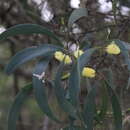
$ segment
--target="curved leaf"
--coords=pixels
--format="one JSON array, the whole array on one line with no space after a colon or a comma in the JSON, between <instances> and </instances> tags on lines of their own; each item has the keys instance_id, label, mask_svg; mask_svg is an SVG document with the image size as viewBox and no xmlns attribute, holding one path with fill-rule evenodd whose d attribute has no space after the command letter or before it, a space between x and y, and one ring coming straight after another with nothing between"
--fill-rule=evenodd
<instances>
[{"instance_id":1,"label":"curved leaf","mask_svg":"<svg viewBox=\"0 0 130 130\"><path fill-rule=\"evenodd\" d=\"M20 25L16 25L12 27L11 27L2 33L0 35L0 40L4 40L11 36L15 36L21 34L26 34L24 35L31 34L44 34L49 36L56 40L60 43L61 43L59 39L55 34L44 27L36 24L18 24Z\"/></svg>"},{"instance_id":2,"label":"curved leaf","mask_svg":"<svg viewBox=\"0 0 130 130\"><path fill-rule=\"evenodd\" d=\"M44 57L54 53L56 51L61 49L57 46L48 44L43 44L45 45L41 45L37 47L36 46L34 47L27 48L22 50L22 51L19 52L14 56L13 57L9 63L6 67L5 69L6 73L10 74L11 73L18 67L22 64L30 60L39 56L43 56Z\"/></svg>"},{"instance_id":3,"label":"curved leaf","mask_svg":"<svg viewBox=\"0 0 130 130\"><path fill-rule=\"evenodd\" d=\"M86 130L93 130L94 124L93 125L94 121L94 118L96 114L95 112L96 108L95 99L96 93L95 89L97 89L93 87L93 89L92 87L88 94L85 102L83 113L83 118L86 125Z\"/></svg>"},{"instance_id":4,"label":"curved leaf","mask_svg":"<svg viewBox=\"0 0 130 130\"><path fill-rule=\"evenodd\" d=\"M65 97L65 91L63 87L61 85L61 79L64 66L62 62L61 65L60 65L58 70L56 74L56 76L54 82L54 87L56 96L60 107L66 112L73 118L76 119L77 118L76 109L69 103Z\"/></svg>"},{"instance_id":5,"label":"curved leaf","mask_svg":"<svg viewBox=\"0 0 130 130\"><path fill-rule=\"evenodd\" d=\"M25 86L18 94L15 99L15 100L12 105L9 112L8 119L8 130L16 130L16 122L18 118L20 110L24 102L25 102L29 95L32 89L32 84L28 84L30 85Z\"/></svg>"},{"instance_id":6,"label":"curved leaf","mask_svg":"<svg viewBox=\"0 0 130 130\"><path fill-rule=\"evenodd\" d=\"M104 81L105 86L106 85L108 92L109 95L111 100L113 112L115 124L115 130L122 130L122 114L121 107L119 103L118 99L114 91L110 85L107 81Z\"/></svg>"},{"instance_id":7,"label":"curved leaf","mask_svg":"<svg viewBox=\"0 0 130 130\"><path fill-rule=\"evenodd\" d=\"M78 104L78 99L80 88L80 74L83 68L89 61L91 56L94 52L96 49L97 48L91 48L93 49L89 49L84 52L84 54L79 57L77 63L73 65L73 66L69 79L69 86L70 102L75 106L79 105Z\"/></svg>"},{"instance_id":8,"label":"curved leaf","mask_svg":"<svg viewBox=\"0 0 130 130\"><path fill-rule=\"evenodd\" d=\"M55 122L60 122L55 116L52 112L48 103L48 99L46 93L45 87L45 83L42 82L42 78L41 80L36 77L35 75L40 75L44 72L45 72L46 69L48 65L50 58L51 57L48 57L46 58L37 64L35 68L34 74L35 74L33 77L33 84L35 96L37 103L43 112L51 119L57 121Z\"/></svg>"},{"instance_id":9,"label":"curved leaf","mask_svg":"<svg viewBox=\"0 0 130 130\"><path fill-rule=\"evenodd\" d=\"M68 21L68 25L70 28L73 24L75 22L82 17L86 17L88 15L87 10L86 8L78 8L80 9L75 9L71 14Z\"/></svg>"}]
</instances>

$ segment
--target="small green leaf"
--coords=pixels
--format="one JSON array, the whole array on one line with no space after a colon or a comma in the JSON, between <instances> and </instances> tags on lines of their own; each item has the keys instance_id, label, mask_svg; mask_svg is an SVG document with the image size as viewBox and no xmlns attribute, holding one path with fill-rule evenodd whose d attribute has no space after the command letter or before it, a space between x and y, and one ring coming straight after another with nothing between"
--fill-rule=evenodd
<instances>
[{"instance_id":1,"label":"small green leaf","mask_svg":"<svg viewBox=\"0 0 130 130\"><path fill-rule=\"evenodd\" d=\"M87 96L84 107L83 114L83 118L86 125L86 130L93 130L94 124L93 125L94 121L94 118L96 114L95 112L96 108L95 100L96 92L94 87L92 88L91 89Z\"/></svg>"},{"instance_id":2,"label":"small green leaf","mask_svg":"<svg viewBox=\"0 0 130 130\"><path fill-rule=\"evenodd\" d=\"M29 96L29 95L32 90L32 84L28 84L30 85L25 86L18 94L15 99L15 100L12 105L9 112L8 119L8 130L16 130L16 122L19 116L19 113L22 106L26 100Z\"/></svg>"},{"instance_id":3,"label":"small green leaf","mask_svg":"<svg viewBox=\"0 0 130 130\"><path fill-rule=\"evenodd\" d=\"M97 48L91 48L93 49L89 49L84 52L84 54L79 57L77 63L73 65L71 73L69 79L69 86L70 102L75 106L79 105L78 104L78 99L80 88L80 74L84 66L88 63L90 59L92 54L93 54L96 49Z\"/></svg>"},{"instance_id":4,"label":"small green leaf","mask_svg":"<svg viewBox=\"0 0 130 130\"><path fill-rule=\"evenodd\" d=\"M65 91L61 84L61 79L64 66L62 62L61 65L60 65L55 77L54 84L55 93L60 107L66 112L73 118L76 119L77 118L76 109L69 103L65 97Z\"/></svg>"},{"instance_id":5,"label":"small green leaf","mask_svg":"<svg viewBox=\"0 0 130 130\"><path fill-rule=\"evenodd\" d=\"M44 27L36 24L18 24L20 25L16 25L12 27L11 27L2 33L0 35L0 40L4 40L8 38L9 37L18 35L23 34L25 35L30 34L44 34L49 36L56 40L60 43L61 43L61 42L57 36L55 34Z\"/></svg>"},{"instance_id":6,"label":"small green leaf","mask_svg":"<svg viewBox=\"0 0 130 130\"><path fill-rule=\"evenodd\" d=\"M61 49L57 46L49 44L43 44L45 45L41 45L37 47L36 46L34 47L27 48L19 52L14 56L13 57L9 63L6 67L5 69L6 73L10 74L11 73L18 67L22 64L39 56L45 57L49 55L54 53L56 51Z\"/></svg>"},{"instance_id":7,"label":"small green leaf","mask_svg":"<svg viewBox=\"0 0 130 130\"><path fill-rule=\"evenodd\" d=\"M42 78L41 80L36 77L35 75L40 75L44 72L45 72L46 69L50 60L50 57L48 57L46 58L37 64L35 68L34 74L35 74L33 77L33 84L35 96L37 103L43 112L51 119L57 121L55 122L60 122L56 117L51 110L49 105L48 103L48 99L46 94L45 83L42 82Z\"/></svg>"},{"instance_id":8,"label":"small green leaf","mask_svg":"<svg viewBox=\"0 0 130 130\"><path fill-rule=\"evenodd\" d=\"M82 17L86 17L88 15L87 10L86 8L78 8L80 9L75 9L71 14L68 21L68 25L70 28L73 24L75 22Z\"/></svg>"},{"instance_id":9,"label":"small green leaf","mask_svg":"<svg viewBox=\"0 0 130 130\"><path fill-rule=\"evenodd\" d=\"M105 80L104 83L106 86L108 91L108 95L109 94L112 105L113 112L115 124L115 130L122 130L122 114L121 107L119 103L118 99L114 91L108 82Z\"/></svg>"}]
</instances>

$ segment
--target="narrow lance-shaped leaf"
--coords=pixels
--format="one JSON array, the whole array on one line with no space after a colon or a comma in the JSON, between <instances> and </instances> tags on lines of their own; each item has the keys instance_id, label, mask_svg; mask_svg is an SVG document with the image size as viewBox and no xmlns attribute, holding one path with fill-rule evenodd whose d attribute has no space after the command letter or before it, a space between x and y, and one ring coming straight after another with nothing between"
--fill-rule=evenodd
<instances>
[{"instance_id":1,"label":"narrow lance-shaped leaf","mask_svg":"<svg viewBox=\"0 0 130 130\"><path fill-rule=\"evenodd\" d=\"M122 130L122 114L121 107L119 103L118 99L114 91L108 82L105 80L104 83L106 86L108 91L108 95L109 94L112 105L113 112L115 124L115 130Z\"/></svg>"},{"instance_id":2,"label":"narrow lance-shaped leaf","mask_svg":"<svg viewBox=\"0 0 130 130\"><path fill-rule=\"evenodd\" d=\"M93 130L94 124L93 126L94 120L94 118L96 113L95 112L96 108L95 99L96 94L96 90L94 89L97 89L93 87L93 89L92 87L88 94L84 105L83 116L84 121L86 125L86 129L84 130Z\"/></svg>"},{"instance_id":3,"label":"narrow lance-shaped leaf","mask_svg":"<svg viewBox=\"0 0 130 130\"><path fill-rule=\"evenodd\" d=\"M71 14L68 21L68 25L70 28L73 24L75 22L82 17L86 17L88 15L87 10L86 8L78 8L80 9L75 9Z\"/></svg>"},{"instance_id":4,"label":"narrow lance-shaped leaf","mask_svg":"<svg viewBox=\"0 0 130 130\"><path fill-rule=\"evenodd\" d=\"M78 104L78 97L80 89L80 74L83 68L89 61L91 56L96 49L94 48L90 49L89 49L84 52L84 54L79 57L77 63L73 65L69 80L69 86L70 102L75 106L79 105Z\"/></svg>"},{"instance_id":5,"label":"narrow lance-shaped leaf","mask_svg":"<svg viewBox=\"0 0 130 130\"><path fill-rule=\"evenodd\" d=\"M69 93L70 101L72 104L72 106L73 104L76 108L78 104L78 97L79 99L78 95L79 97L80 85L80 74L79 63L78 62L73 66L70 77L69 78Z\"/></svg>"},{"instance_id":6,"label":"narrow lance-shaped leaf","mask_svg":"<svg viewBox=\"0 0 130 130\"><path fill-rule=\"evenodd\" d=\"M15 100L12 105L9 112L8 119L8 130L16 130L16 122L19 116L19 112L20 112L22 106L26 100L29 96L30 93L32 89L32 84L28 84L30 85L25 86L18 94L15 99Z\"/></svg>"},{"instance_id":7,"label":"narrow lance-shaped leaf","mask_svg":"<svg viewBox=\"0 0 130 130\"><path fill-rule=\"evenodd\" d=\"M104 120L102 119L104 119L107 112L108 106L108 96L107 89L104 85L103 83L101 90L101 98L102 102L101 100L102 105L101 103L101 109L99 110L99 114L98 112L96 117L97 121L99 121L99 122Z\"/></svg>"},{"instance_id":8,"label":"narrow lance-shaped leaf","mask_svg":"<svg viewBox=\"0 0 130 130\"><path fill-rule=\"evenodd\" d=\"M60 45L61 42L57 36L55 34L44 27L36 24L18 24L20 25L16 25L7 29L7 30L0 34L0 40L4 40L8 38L8 37L15 36L21 34L27 35L28 34L44 34L49 36L58 41Z\"/></svg>"},{"instance_id":9,"label":"narrow lance-shaped leaf","mask_svg":"<svg viewBox=\"0 0 130 130\"><path fill-rule=\"evenodd\" d=\"M56 51L61 49L60 47L53 45L48 44L44 44L44 45L37 46L24 49L16 54L17 55L13 56L11 60L8 64L5 69L6 73L10 74L11 73L18 67L22 64L39 56L45 57L49 55L54 53Z\"/></svg>"},{"instance_id":10,"label":"narrow lance-shaped leaf","mask_svg":"<svg viewBox=\"0 0 130 130\"><path fill-rule=\"evenodd\" d=\"M111 68L107 69L108 73L107 71L108 75L107 73L108 76L108 80L112 88L112 89L116 89L116 85L114 83L114 79L113 72Z\"/></svg>"},{"instance_id":11,"label":"narrow lance-shaped leaf","mask_svg":"<svg viewBox=\"0 0 130 130\"><path fill-rule=\"evenodd\" d=\"M124 56L125 62L128 66L128 70L130 71L130 58L128 50L125 45L125 42L120 40L115 40L116 44L120 47L121 51L121 54Z\"/></svg>"},{"instance_id":12,"label":"narrow lance-shaped leaf","mask_svg":"<svg viewBox=\"0 0 130 130\"><path fill-rule=\"evenodd\" d=\"M56 96L60 107L66 112L73 118L76 119L77 118L76 109L69 103L65 97L65 91L61 84L61 79L64 66L62 62L61 65L59 67L58 72L57 70L56 76L54 82L54 87Z\"/></svg>"},{"instance_id":13,"label":"narrow lance-shaped leaf","mask_svg":"<svg viewBox=\"0 0 130 130\"><path fill-rule=\"evenodd\" d=\"M42 79L39 79L38 76L39 74L39 76L43 74L44 77L44 73L47 67L50 60L50 57L47 57L41 61L36 65L35 70L33 76L33 84L35 96L37 102L42 111L51 119L57 121L55 122L60 122L57 118L53 113L51 110L51 109L48 103L48 100L45 87L45 83L42 82Z\"/></svg>"},{"instance_id":14,"label":"narrow lance-shaped leaf","mask_svg":"<svg viewBox=\"0 0 130 130\"><path fill-rule=\"evenodd\" d=\"M123 41L119 40L115 40L116 44L120 47L121 51L121 53L124 57L125 63L127 64L129 72L129 76L130 74L130 57L128 47L128 43L126 43ZM130 83L129 82L130 81L128 78L128 83L127 83L126 88L127 90Z\"/></svg>"}]
</instances>

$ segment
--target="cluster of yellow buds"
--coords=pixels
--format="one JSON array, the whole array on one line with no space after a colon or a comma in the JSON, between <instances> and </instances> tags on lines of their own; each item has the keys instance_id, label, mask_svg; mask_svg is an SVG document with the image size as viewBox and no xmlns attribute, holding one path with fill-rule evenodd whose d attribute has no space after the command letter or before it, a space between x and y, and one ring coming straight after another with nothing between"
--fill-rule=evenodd
<instances>
[{"instance_id":1,"label":"cluster of yellow buds","mask_svg":"<svg viewBox=\"0 0 130 130\"><path fill-rule=\"evenodd\" d=\"M64 53L60 51L56 51L54 55L55 59L56 59L61 62L64 60L65 65L66 64L68 64L72 63L72 61L69 55L65 55ZM82 76L90 78L94 78L96 74L96 71L93 69L89 67L84 67L82 72ZM77 58L83 54L84 52L81 50L76 50L73 54L75 58Z\"/></svg>"},{"instance_id":2,"label":"cluster of yellow buds","mask_svg":"<svg viewBox=\"0 0 130 130\"><path fill-rule=\"evenodd\" d=\"M114 54L115 55L120 54L121 51L118 45L113 41L114 42L112 42L108 45L105 47L105 51L109 54ZM57 60L61 62L61 61L65 60L64 61L65 64L69 64L72 63L71 57L68 55L64 54L60 51L56 51L54 55L54 56ZM82 71L82 75L83 77L94 78L96 75L96 71L92 68L88 67L84 67ZM77 59L80 57L78 56L81 56L84 52L82 50L78 49L77 50L73 52L74 57Z\"/></svg>"},{"instance_id":3,"label":"cluster of yellow buds","mask_svg":"<svg viewBox=\"0 0 130 130\"><path fill-rule=\"evenodd\" d=\"M63 54L64 53L60 51L56 51L54 55L55 59L56 59L61 62L61 61L65 60L64 61L65 64L69 64L72 63L71 57L69 55ZM84 52L81 50L76 50L76 52L75 50L73 54L75 58L77 58L83 54Z\"/></svg>"},{"instance_id":4,"label":"cluster of yellow buds","mask_svg":"<svg viewBox=\"0 0 130 130\"><path fill-rule=\"evenodd\" d=\"M64 54L60 51L56 51L54 55L54 56L57 60L61 62L61 61L65 60L64 61L65 64L69 64L73 62L72 61L69 55L66 55Z\"/></svg>"}]
</instances>

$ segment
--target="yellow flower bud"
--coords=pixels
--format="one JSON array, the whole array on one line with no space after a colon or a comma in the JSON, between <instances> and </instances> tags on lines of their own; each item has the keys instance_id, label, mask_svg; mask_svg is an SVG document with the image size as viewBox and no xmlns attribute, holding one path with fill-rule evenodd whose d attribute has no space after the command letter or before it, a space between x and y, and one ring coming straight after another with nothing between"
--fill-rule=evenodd
<instances>
[{"instance_id":1,"label":"yellow flower bud","mask_svg":"<svg viewBox=\"0 0 130 130\"><path fill-rule=\"evenodd\" d=\"M84 52L81 50L76 50L74 53L75 58L77 58L83 54Z\"/></svg>"},{"instance_id":2,"label":"yellow flower bud","mask_svg":"<svg viewBox=\"0 0 130 130\"><path fill-rule=\"evenodd\" d=\"M89 67L84 67L82 72L82 76L90 78L94 78L96 74L96 71L93 69Z\"/></svg>"},{"instance_id":3,"label":"yellow flower bud","mask_svg":"<svg viewBox=\"0 0 130 130\"><path fill-rule=\"evenodd\" d=\"M64 54L60 51L56 51L54 55L54 56L58 61L62 61L64 58Z\"/></svg>"},{"instance_id":4,"label":"yellow flower bud","mask_svg":"<svg viewBox=\"0 0 130 130\"><path fill-rule=\"evenodd\" d=\"M114 41L106 47L106 52L109 54L116 54L114 55L120 54L121 51L119 47L116 45Z\"/></svg>"},{"instance_id":5,"label":"yellow flower bud","mask_svg":"<svg viewBox=\"0 0 130 130\"><path fill-rule=\"evenodd\" d=\"M54 55L54 56L57 60L61 62L62 61L64 60L65 65L66 64L70 64L72 61L70 57L68 56L70 55L66 55L64 54L60 51L56 51Z\"/></svg>"},{"instance_id":6,"label":"yellow flower bud","mask_svg":"<svg viewBox=\"0 0 130 130\"><path fill-rule=\"evenodd\" d=\"M72 63L72 61L69 55L63 55L65 56L64 63L67 64L68 64Z\"/></svg>"}]
</instances>

